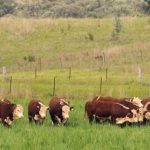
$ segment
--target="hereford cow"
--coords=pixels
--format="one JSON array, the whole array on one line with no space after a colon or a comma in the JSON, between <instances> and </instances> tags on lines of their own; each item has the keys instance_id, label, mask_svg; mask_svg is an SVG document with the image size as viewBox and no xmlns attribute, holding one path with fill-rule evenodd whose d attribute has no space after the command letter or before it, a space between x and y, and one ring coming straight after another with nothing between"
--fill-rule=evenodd
<instances>
[{"instance_id":1,"label":"hereford cow","mask_svg":"<svg viewBox=\"0 0 150 150\"><path fill-rule=\"evenodd\" d=\"M33 122L38 123L43 123L43 122L46 117L46 111L48 110L48 106L47 108L40 100L31 100L28 105L28 116L29 122L35 121Z\"/></svg>"},{"instance_id":2,"label":"hereford cow","mask_svg":"<svg viewBox=\"0 0 150 150\"><path fill-rule=\"evenodd\" d=\"M134 115L138 117L138 122L143 122L143 112L144 114L143 104L142 104L140 99L136 97L132 98L134 99L127 98L123 98L117 99L110 97L99 97L98 99L102 101L110 101L115 103L119 103L122 104L130 109Z\"/></svg>"},{"instance_id":3,"label":"hereford cow","mask_svg":"<svg viewBox=\"0 0 150 150\"><path fill-rule=\"evenodd\" d=\"M3 124L3 125L10 126L12 123L14 119L18 119L23 117L23 107L19 104L12 104L10 101L5 99L6 100L1 100L0 103L0 117Z\"/></svg>"},{"instance_id":4,"label":"hereford cow","mask_svg":"<svg viewBox=\"0 0 150 150\"><path fill-rule=\"evenodd\" d=\"M132 106L132 103L127 101L123 103L123 99L121 104L119 100L108 97L99 97L98 99L94 98L94 101L88 101L85 105L85 112L86 112L89 119L89 122L91 122L95 119L97 122L102 120L106 120L107 119L112 121L110 122L116 122L118 124L122 124L126 122L137 122L138 120L137 110L134 108L138 108L136 106ZM123 104L125 103L131 105L132 109L131 109Z\"/></svg>"},{"instance_id":5,"label":"hereford cow","mask_svg":"<svg viewBox=\"0 0 150 150\"><path fill-rule=\"evenodd\" d=\"M58 125L60 123L65 124L69 118L69 114L70 112L73 108L74 107L70 107L68 102L67 102L63 99L61 98L55 97L51 99L49 103L49 113L52 121L54 125Z\"/></svg>"}]
</instances>

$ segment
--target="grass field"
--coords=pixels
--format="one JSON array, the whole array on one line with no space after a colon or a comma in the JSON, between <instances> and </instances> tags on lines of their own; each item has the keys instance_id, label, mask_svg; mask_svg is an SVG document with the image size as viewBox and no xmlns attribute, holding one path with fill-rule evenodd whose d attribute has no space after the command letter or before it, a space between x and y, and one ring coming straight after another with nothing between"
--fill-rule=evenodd
<instances>
[{"instance_id":1,"label":"grass field","mask_svg":"<svg viewBox=\"0 0 150 150\"><path fill-rule=\"evenodd\" d=\"M149 149L150 128L149 124L140 127L136 126L121 128L115 125L103 124L96 124L90 125L84 117L84 107L85 101L90 99L96 95L119 97L132 97L137 96L141 98L150 96L150 72L149 68L150 62L150 22L148 17L133 17L121 18L122 29L117 40L112 40L112 33L114 29L114 19L110 18L104 19L41 19L38 20L34 19L2 18L0 20L0 67L5 66L7 67L6 81L2 79L2 74L0 74L0 98L6 97L15 102L23 105L25 112L25 118L13 122L12 128L8 129L4 127L0 124L1 135L0 142L0 149L60 149L76 150L79 149L103 149L133 149L138 150L145 149ZM42 100L47 106L49 100L53 95L53 81L55 76L56 78L56 88L55 95L66 98L76 108L71 113L69 123L65 126L53 127L49 115L43 125L28 124L27 113L27 105L29 100L33 98L37 98ZM28 62L23 57L35 56L35 62ZM142 67L142 79L138 81L138 68ZM71 77L69 81L69 67L72 67ZM12 87L10 93L10 78L12 75ZM100 92L100 80L102 77L102 81L101 94ZM37 77L35 80L35 67L37 70ZM106 79L106 68L108 69L107 80ZM41 68L39 62L39 57L41 60Z\"/></svg>"}]
</instances>

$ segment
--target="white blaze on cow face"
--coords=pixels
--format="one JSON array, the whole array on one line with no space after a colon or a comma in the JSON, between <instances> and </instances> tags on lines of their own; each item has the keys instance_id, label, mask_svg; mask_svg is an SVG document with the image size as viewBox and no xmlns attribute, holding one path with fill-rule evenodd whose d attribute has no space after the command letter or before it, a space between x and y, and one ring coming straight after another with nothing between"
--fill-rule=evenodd
<instances>
[{"instance_id":1,"label":"white blaze on cow face","mask_svg":"<svg viewBox=\"0 0 150 150\"><path fill-rule=\"evenodd\" d=\"M41 118L45 118L46 116L46 112L48 108L49 107L47 107L43 104L40 102L39 101L40 107L41 105L39 112Z\"/></svg>"},{"instance_id":2,"label":"white blaze on cow face","mask_svg":"<svg viewBox=\"0 0 150 150\"><path fill-rule=\"evenodd\" d=\"M17 104L13 112L13 117L16 119L22 118L23 116L23 107L19 104Z\"/></svg>"},{"instance_id":3,"label":"white blaze on cow face","mask_svg":"<svg viewBox=\"0 0 150 150\"><path fill-rule=\"evenodd\" d=\"M70 107L68 105L64 105L62 108L62 109L63 122L65 123L69 118Z\"/></svg>"},{"instance_id":4,"label":"white blaze on cow face","mask_svg":"<svg viewBox=\"0 0 150 150\"><path fill-rule=\"evenodd\" d=\"M143 104L141 103L141 99L137 98L139 97L134 97L132 100L133 103L139 107L143 107Z\"/></svg>"}]
</instances>

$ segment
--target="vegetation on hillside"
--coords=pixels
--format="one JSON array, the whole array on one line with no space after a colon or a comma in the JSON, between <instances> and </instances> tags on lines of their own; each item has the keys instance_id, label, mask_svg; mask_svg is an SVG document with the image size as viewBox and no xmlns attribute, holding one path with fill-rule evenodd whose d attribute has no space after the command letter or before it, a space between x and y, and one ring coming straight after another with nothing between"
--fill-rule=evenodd
<instances>
[{"instance_id":1,"label":"vegetation on hillside","mask_svg":"<svg viewBox=\"0 0 150 150\"><path fill-rule=\"evenodd\" d=\"M101 18L107 16L113 16L118 14L121 16L133 15L135 16L139 15L144 12L147 13L149 12L149 0L83 0L37 0L1 0L0 4L0 16L5 16L3 15L11 14L22 17L44 17L42 18L49 17L68 17L83 18L92 17L97 18Z\"/></svg>"}]
</instances>

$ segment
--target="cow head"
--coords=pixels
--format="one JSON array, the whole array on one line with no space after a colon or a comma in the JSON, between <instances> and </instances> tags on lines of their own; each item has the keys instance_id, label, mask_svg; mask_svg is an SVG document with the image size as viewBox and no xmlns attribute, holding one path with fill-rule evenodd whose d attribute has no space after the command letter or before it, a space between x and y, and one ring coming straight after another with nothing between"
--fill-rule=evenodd
<instances>
[{"instance_id":1,"label":"cow head","mask_svg":"<svg viewBox=\"0 0 150 150\"><path fill-rule=\"evenodd\" d=\"M73 111L73 107L71 107L67 104L69 103L63 102L61 100L60 104L62 107L62 113L63 121L61 122L66 123L69 118L69 114L72 109Z\"/></svg>"},{"instance_id":2,"label":"cow head","mask_svg":"<svg viewBox=\"0 0 150 150\"><path fill-rule=\"evenodd\" d=\"M18 104L15 104L14 107L13 113L13 117L16 119L22 118L23 116L23 109L22 105Z\"/></svg>"},{"instance_id":3,"label":"cow head","mask_svg":"<svg viewBox=\"0 0 150 150\"><path fill-rule=\"evenodd\" d=\"M45 118L46 116L46 112L48 109L48 107L43 104L40 102L39 103L40 106L36 106L39 107L40 111L39 109L39 114L41 118Z\"/></svg>"},{"instance_id":4,"label":"cow head","mask_svg":"<svg viewBox=\"0 0 150 150\"><path fill-rule=\"evenodd\" d=\"M139 97L135 97L130 101L132 102L139 107L143 107L143 104L141 103L141 99L137 98Z\"/></svg>"}]
</instances>

